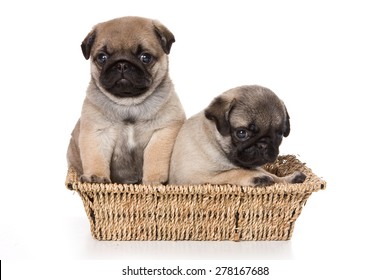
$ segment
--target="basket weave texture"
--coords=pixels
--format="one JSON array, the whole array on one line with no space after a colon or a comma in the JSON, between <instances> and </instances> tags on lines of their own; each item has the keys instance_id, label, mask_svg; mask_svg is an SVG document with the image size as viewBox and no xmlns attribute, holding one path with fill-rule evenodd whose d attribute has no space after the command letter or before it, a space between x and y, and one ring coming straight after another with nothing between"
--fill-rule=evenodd
<instances>
[{"instance_id":1,"label":"basket weave texture","mask_svg":"<svg viewBox=\"0 0 390 280\"><path fill-rule=\"evenodd\" d=\"M66 180L66 184L69 189L77 192L82 199L90 224L92 236L99 240L235 240L287 240L291 238L295 222L301 212L303 207L311 194L326 187L326 182L315 175L305 164L300 162L294 155L279 156L275 163L266 165L265 169L279 176L284 176L292 173L297 170L303 172L307 177L304 183L298 184L276 184L266 187L259 187L228 185L193 185L187 186L167 185L148 186L144 185L82 183L78 181L78 174L73 170L69 168Z\"/></svg>"}]
</instances>

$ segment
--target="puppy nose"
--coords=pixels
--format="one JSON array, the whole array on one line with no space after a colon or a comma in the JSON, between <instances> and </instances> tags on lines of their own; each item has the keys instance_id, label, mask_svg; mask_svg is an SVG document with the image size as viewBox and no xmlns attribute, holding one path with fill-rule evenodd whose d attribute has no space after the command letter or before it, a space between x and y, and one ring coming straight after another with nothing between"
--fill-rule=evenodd
<instances>
[{"instance_id":1,"label":"puppy nose","mask_svg":"<svg viewBox=\"0 0 390 280\"><path fill-rule=\"evenodd\" d=\"M257 145L258 148L262 150L267 150L268 145L267 144L267 143L262 142L258 142Z\"/></svg>"},{"instance_id":2,"label":"puppy nose","mask_svg":"<svg viewBox=\"0 0 390 280\"><path fill-rule=\"evenodd\" d=\"M117 63L116 67L118 71L119 72L123 73L128 71L129 68L129 64L126 62L121 62Z\"/></svg>"}]
</instances>

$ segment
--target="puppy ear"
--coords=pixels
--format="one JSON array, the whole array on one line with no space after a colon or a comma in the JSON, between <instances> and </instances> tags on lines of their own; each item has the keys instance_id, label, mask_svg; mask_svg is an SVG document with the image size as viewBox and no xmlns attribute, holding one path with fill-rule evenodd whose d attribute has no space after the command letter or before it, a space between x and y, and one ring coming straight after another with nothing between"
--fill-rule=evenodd
<instances>
[{"instance_id":1,"label":"puppy ear","mask_svg":"<svg viewBox=\"0 0 390 280\"><path fill-rule=\"evenodd\" d=\"M285 114L286 112L285 121L285 126L283 134L284 137L287 137L290 133L290 118L286 107L284 105L285 109Z\"/></svg>"},{"instance_id":2,"label":"puppy ear","mask_svg":"<svg viewBox=\"0 0 390 280\"><path fill-rule=\"evenodd\" d=\"M229 135L230 131L229 115L235 103L235 99L234 99L230 102L225 99L222 97L216 97L212 102L206 109L205 112L205 117L210 120L215 122L216 124L217 129L222 136L226 136Z\"/></svg>"},{"instance_id":3,"label":"puppy ear","mask_svg":"<svg viewBox=\"0 0 390 280\"><path fill-rule=\"evenodd\" d=\"M172 45L175 41L174 35L163 25L159 22L157 21L153 21L154 26L156 35L160 41L162 47L165 53L169 55L170 51Z\"/></svg>"},{"instance_id":4,"label":"puppy ear","mask_svg":"<svg viewBox=\"0 0 390 280\"><path fill-rule=\"evenodd\" d=\"M84 56L86 60L88 60L90 56L92 46L95 40L96 35L96 31L94 30L92 30L86 37L83 41L81 45L81 48Z\"/></svg>"}]
</instances>

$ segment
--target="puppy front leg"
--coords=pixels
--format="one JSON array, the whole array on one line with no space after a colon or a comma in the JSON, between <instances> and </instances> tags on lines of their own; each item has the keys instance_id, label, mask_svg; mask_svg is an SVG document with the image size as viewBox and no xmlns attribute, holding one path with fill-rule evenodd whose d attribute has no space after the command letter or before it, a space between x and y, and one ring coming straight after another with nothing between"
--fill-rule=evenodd
<instances>
[{"instance_id":1,"label":"puppy front leg","mask_svg":"<svg viewBox=\"0 0 390 280\"><path fill-rule=\"evenodd\" d=\"M226 184L224 183L235 184L245 186L267 186L271 185L275 183L303 183L306 177L302 172L297 171L287 176L283 177L279 177L262 169L254 170L250 170L236 169L223 172L215 176L209 178L208 182L212 184Z\"/></svg>"},{"instance_id":2,"label":"puppy front leg","mask_svg":"<svg viewBox=\"0 0 390 280\"><path fill-rule=\"evenodd\" d=\"M279 177L273 174L270 174L268 175L272 176L276 184L277 183L284 183L293 184L302 183L305 181L306 177L307 176L303 173L299 171L295 171L295 172L289 175L283 177Z\"/></svg>"},{"instance_id":3,"label":"puppy front leg","mask_svg":"<svg viewBox=\"0 0 390 280\"><path fill-rule=\"evenodd\" d=\"M205 182L212 184L229 184L245 186L249 186L260 185L264 186L266 185L270 185L274 183L273 179L271 177L267 177L259 176L260 175L258 170L242 169L234 169L222 172L215 175L208 174L206 179L205 177Z\"/></svg>"},{"instance_id":4,"label":"puppy front leg","mask_svg":"<svg viewBox=\"0 0 390 280\"><path fill-rule=\"evenodd\" d=\"M260 168L259 171L260 172L253 180L254 185L259 186L263 186L270 185L274 183L282 183L291 184L302 183L306 180L306 175L301 172L297 171L296 171L292 174L283 177L279 177Z\"/></svg>"},{"instance_id":5,"label":"puppy front leg","mask_svg":"<svg viewBox=\"0 0 390 280\"><path fill-rule=\"evenodd\" d=\"M144 151L143 176L143 184L159 184L168 182L170 161L173 148L178 132L182 124L180 124L159 130L154 133L147 146Z\"/></svg>"},{"instance_id":6,"label":"puppy front leg","mask_svg":"<svg viewBox=\"0 0 390 280\"><path fill-rule=\"evenodd\" d=\"M80 155L83 169L83 173L80 177L80 182L103 183L107 183L111 182L110 177L110 163L113 144L113 140L109 133L100 131L87 122L82 122L81 125L79 142L80 148Z\"/></svg>"}]
</instances>

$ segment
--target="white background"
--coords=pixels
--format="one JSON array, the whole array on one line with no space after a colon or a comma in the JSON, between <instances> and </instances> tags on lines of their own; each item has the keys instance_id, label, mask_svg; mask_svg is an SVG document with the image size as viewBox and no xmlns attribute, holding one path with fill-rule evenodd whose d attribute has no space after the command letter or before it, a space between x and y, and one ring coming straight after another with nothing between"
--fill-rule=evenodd
<instances>
[{"instance_id":1,"label":"white background","mask_svg":"<svg viewBox=\"0 0 390 280\"><path fill-rule=\"evenodd\" d=\"M7 279L48 279L65 277L92 276L96 279L119 278L121 267L130 264L158 264L164 260L173 266L192 260L189 264L206 265L238 264L271 265L274 280L281 275L295 279L321 279L365 276L371 279L390 279L386 266L389 260L389 143L390 43L390 10L386 1L148 1L95 1L13 1L2 5L0 12L1 145L0 236L0 259L6 260L2 270ZM292 130L281 146L281 154L294 153L328 183L327 190L312 194L296 223L292 241L282 242L98 242L91 237L87 218L79 196L65 188L66 162L65 156L70 134L79 116L89 78L89 63L81 53L80 44L95 23L126 15L136 15L158 19L174 33L176 40L170 53L170 74L188 116L202 110L215 96L232 87L247 84L259 84L270 88L284 100L290 113ZM115 262L101 262L110 259Z\"/></svg>"}]
</instances>

